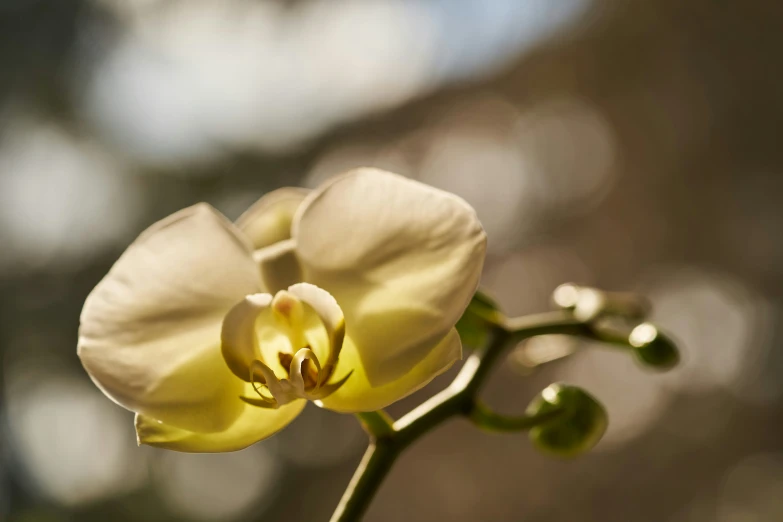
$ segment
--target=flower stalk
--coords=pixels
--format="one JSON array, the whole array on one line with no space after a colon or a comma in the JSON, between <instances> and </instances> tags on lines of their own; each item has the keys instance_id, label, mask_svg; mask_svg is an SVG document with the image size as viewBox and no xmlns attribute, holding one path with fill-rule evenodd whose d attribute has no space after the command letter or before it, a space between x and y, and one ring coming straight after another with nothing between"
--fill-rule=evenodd
<instances>
[{"instance_id":1,"label":"flower stalk","mask_svg":"<svg viewBox=\"0 0 783 522\"><path fill-rule=\"evenodd\" d=\"M450 386L390 425L385 411L359 414L360 419L370 435L370 444L330 522L354 522L361 519L386 476L401 453L416 440L452 417L463 416L475 421L494 424L504 424L507 432L513 424L517 430L529 429L556 418L559 412L551 412L538 416L527 416L514 419L502 419L499 415L488 412L477 400L477 395L493 366L506 350L521 341L534 336L553 334L564 334L590 338L596 337L587 323L576 319L568 310L541 314L499 321L492 326L489 342L471 354Z\"/></svg>"}]
</instances>

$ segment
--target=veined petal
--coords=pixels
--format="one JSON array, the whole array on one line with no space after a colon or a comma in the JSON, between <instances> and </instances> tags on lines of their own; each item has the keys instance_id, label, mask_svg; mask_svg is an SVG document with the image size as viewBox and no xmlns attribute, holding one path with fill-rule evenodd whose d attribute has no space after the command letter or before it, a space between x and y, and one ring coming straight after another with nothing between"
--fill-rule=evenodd
<instances>
[{"instance_id":1,"label":"veined petal","mask_svg":"<svg viewBox=\"0 0 783 522\"><path fill-rule=\"evenodd\" d=\"M458 333L452 328L445 337L427 351L427 355L406 374L394 381L378 386L372 384L363 368L360 356L350 334L346 339L334 374L339 377L353 369L353 374L333 393L320 401L321 406L335 411L349 413L379 410L422 388L434 378L449 369L457 360L461 359L461 343Z\"/></svg>"},{"instance_id":2,"label":"veined petal","mask_svg":"<svg viewBox=\"0 0 783 522\"><path fill-rule=\"evenodd\" d=\"M311 194L300 207L291 229L305 280L326 290L334 296L345 313L348 336L352 339L368 382L374 386L382 386L402 377L422 362L460 318L477 287L486 251L486 236L472 207L456 196L394 174L374 169L362 168L338 177Z\"/></svg>"},{"instance_id":3,"label":"veined petal","mask_svg":"<svg viewBox=\"0 0 783 522\"><path fill-rule=\"evenodd\" d=\"M185 429L218 430L228 427L242 411L241 401L234 400L244 385L229 372L220 354L220 332L222 319L231 306L245 295L260 290L258 270L252 258L252 248L231 223L208 205L201 204L183 210L150 227L126 251L88 297L81 315L78 353L85 368L95 383L111 398L122 406Z\"/></svg>"},{"instance_id":4,"label":"veined petal","mask_svg":"<svg viewBox=\"0 0 783 522\"><path fill-rule=\"evenodd\" d=\"M285 187L265 194L238 219L236 224L249 238L255 249L260 249L290 238L292 220L299 206L309 193L308 189Z\"/></svg>"},{"instance_id":5,"label":"veined petal","mask_svg":"<svg viewBox=\"0 0 783 522\"><path fill-rule=\"evenodd\" d=\"M177 428L141 414L137 414L135 423L138 443L178 451L195 453L224 452L240 450L273 435L288 425L302 411L306 404L306 400L297 400L276 409L267 409L245 404L236 399L243 407L241 413L232 424L222 431L209 433L194 432Z\"/></svg>"}]
</instances>

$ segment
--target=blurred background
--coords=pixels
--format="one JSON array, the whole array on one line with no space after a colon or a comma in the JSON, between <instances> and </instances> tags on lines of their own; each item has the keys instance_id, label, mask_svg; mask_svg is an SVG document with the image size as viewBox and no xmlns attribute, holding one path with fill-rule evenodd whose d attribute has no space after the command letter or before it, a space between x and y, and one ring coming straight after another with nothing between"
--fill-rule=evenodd
<instances>
[{"instance_id":1,"label":"blurred background","mask_svg":"<svg viewBox=\"0 0 783 522\"><path fill-rule=\"evenodd\" d=\"M367 442L355 419L312 408L275 438L235 454L187 455L136 447L131 415L108 400L90 383L75 354L79 312L85 297L136 235L155 221L193 202L208 201L233 219L263 193L284 185L314 186L334 174L361 164L389 169L460 194L476 208L491 238L483 283L511 315L549 310L551 291L565 281L646 293L655 305L654 320L682 343L683 363L673 373L651 374L620 353L592 348L527 375L514 355L498 369L484 396L503 412L520 412L539 390L557 379L584 386L606 404L611 420L609 432L593 453L572 462L537 455L523 435L490 436L456 420L418 442L395 467L367 516L367 521L509 521L760 522L783 520L783 233L783 150L779 138L783 122L783 4L774 0L490 0L1 0L0 19L0 519L16 522L328 520ZM399 416L448 383L454 371L389 410ZM566 338L541 338L542 348L570 342Z\"/></svg>"}]
</instances>

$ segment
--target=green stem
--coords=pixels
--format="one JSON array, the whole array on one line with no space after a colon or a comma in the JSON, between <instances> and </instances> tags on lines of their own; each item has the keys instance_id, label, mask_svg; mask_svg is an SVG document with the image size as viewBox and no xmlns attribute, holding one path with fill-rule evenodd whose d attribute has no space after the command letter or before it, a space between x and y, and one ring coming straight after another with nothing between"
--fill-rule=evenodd
<instances>
[{"instance_id":1,"label":"green stem","mask_svg":"<svg viewBox=\"0 0 783 522\"><path fill-rule=\"evenodd\" d=\"M514 432L526 430L558 418L565 413L566 409L557 409L540 413L534 415L512 416L501 415L493 411L476 400L469 415L470 420L479 428L493 432Z\"/></svg>"},{"instance_id":2,"label":"green stem","mask_svg":"<svg viewBox=\"0 0 783 522\"><path fill-rule=\"evenodd\" d=\"M384 410L377 410L379 411L364 412L360 412L356 414L364 428L373 439L378 439L383 438L389 435L394 431L393 424L393 420Z\"/></svg>"},{"instance_id":3,"label":"green stem","mask_svg":"<svg viewBox=\"0 0 783 522\"><path fill-rule=\"evenodd\" d=\"M383 412L361 413L359 417L371 436L372 441L336 510L330 522L356 522L362 517L387 474L402 451L421 436L452 417L459 415L470 416L475 410L475 398L492 367L507 348L529 337L551 334L564 334L587 337L594 336L590 329L567 312L560 311L508 320L494 326L488 345L471 354L450 386L395 422L389 427L389 417ZM531 422L527 428L552 419L548 417Z\"/></svg>"},{"instance_id":4,"label":"green stem","mask_svg":"<svg viewBox=\"0 0 783 522\"><path fill-rule=\"evenodd\" d=\"M394 463L400 451L390 444L374 441L368 447L358 467L332 517L331 522L359 521L371 502Z\"/></svg>"}]
</instances>

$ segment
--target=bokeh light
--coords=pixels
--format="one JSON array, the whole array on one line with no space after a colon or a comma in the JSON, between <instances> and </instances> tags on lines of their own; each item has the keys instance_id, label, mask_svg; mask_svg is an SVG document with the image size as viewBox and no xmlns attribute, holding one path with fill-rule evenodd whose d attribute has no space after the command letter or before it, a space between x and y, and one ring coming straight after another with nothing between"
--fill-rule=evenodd
<instances>
[{"instance_id":1,"label":"bokeh light","mask_svg":"<svg viewBox=\"0 0 783 522\"><path fill-rule=\"evenodd\" d=\"M498 0L487 5L473 2L310 0L288 8L273 2L199 0L195 2L142 2L131 8L107 2L127 28L116 41L99 43L110 49L87 74L87 88L80 96L84 113L113 143L146 162L166 164L210 159L225 153L225 145L286 151L336 124L397 105L444 82L490 72L543 37L573 21L588 4L585 0L569 0L556 5L543 1ZM470 34L470 45L459 35Z\"/></svg>"},{"instance_id":2,"label":"bokeh light","mask_svg":"<svg viewBox=\"0 0 783 522\"><path fill-rule=\"evenodd\" d=\"M5 245L0 258L0 267L27 267L49 263L54 269L67 267L100 249L111 246L135 227L137 217L143 209L139 193L133 179L124 175L122 166L92 140L78 137L52 123L21 114L8 120L0 137L0 229Z\"/></svg>"},{"instance_id":3,"label":"bokeh light","mask_svg":"<svg viewBox=\"0 0 783 522\"><path fill-rule=\"evenodd\" d=\"M432 142L420 170L421 179L426 183L460 195L473 205L493 241L491 248L495 250L512 247L525 209L525 196L529 191L530 181L523 158L510 142L482 132L466 130L440 134ZM482 176L475 176L475 172L482 172Z\"/></svg>"},{"instance_id":4,"label":"bokeh light","mask_svg":"<svg viewBox=\"0 0 783 522\"><path fill-rule=\"evenodd\" d=\"M349 415L337 415L309 404L302 414L275 440L279 454L290 463L305 468L320 468L334 466L361 454L366 444L366 433L361 428L356 420Z\"/></svg>"},{"instance_id":5,"label":"bokeh light","mask_svg":"<svg viewBox=\"0 0 783 522\"><path fill-rule=\"evenodd\" d=\"M49 499L68 506L79 505L105 499L141 487L147 479L146 461L143 454L138 453L132 428L132 415L111 403L89 383L82 380L49 373L50 368L31 360L28 364L16 364L7 374L8 417L11 446L10 454L23 468L30 478L32 487Z\"/></svg>"},{"instance_id":6,"label":"bokeh light","mask_svg":"<svg viewBox=\"0 0 783 522\"><path fill-rule=\"evenodd\" d=\"M653 304L653 320L670 333L681 343L682 363L665 377L665 381L677 389L692 391L701 391L714 387L724 387L742 396L746 387L754 388L751 381L766 378L756 371L760 364L764 366L771 334L768 303L750 288L729 275L708 272L691 267L673 267L651 278L648 294Z\"/></svg>"},{"instance_id":7,"label":"bokeh light","mask_svg":"<svg viewBox=\"0 0 783 522\"><path fill-rule=\"evenodd\" d=\"M757 522L779 520L783 515L783 499L779 493L783 485L783 454L777 453L770 454L758 454L745 458L726 474L720 496L716 522Z\"/></svg>"},{"instance_id":8,"label":"bokeh light","mask_svg":"<svg viewBox=\"0 0 783 522\"><path fill-rule=\"evenodd\" d=\"M483 283L507 313L520 315L545 310L550 307L552 291L563 281L590 281L593 277L590 270L573 250L551 246L542 246L537 248L530 248L506 256L486 268Z\"/></svg>"},{"instance_id":9,"label":"bokeh light","mask_svg":"<svg viewBox=\"0 0 783 522\"><path fill-rule=\"evenodd\" d=\"M533 107L519 116L516 131L521 152L528 162L538 206L546 211L548 216L564 216L584 213L599 202L612 189L616 172L613 168L617 155L614 131L604 116L587 101L574 98L549 100Z\"/></svg>"},{"instance_id":10,"label":"bokeh light","mask_svg":"<svg viewBox=\"0 0 783 522\"><path fill-rule=\"evenodd\" d=\"M563 361L557 372L558 380L589 390L605 407L609 415L610 421L606 434L596 448L597 451L607 450L627 442L645 433L662 415L670 398L670 392L662 384L660 375L654 375L647 372L627 353L597 345L582 348L572 357Z\"/></svg>"},{"instance_id":11,"label":"bokeh light","mask_svg":"<svg viewBox=\"0 0 783 522\"><path fill-rule=\"evenodd\" d=\"M415 169L402 153L393 144L385 147L371 144L353 145L337 146L328 150L318 158L306 176L303 184L310 188L315 188L336 174L362 166L371 166L391 171L414 178Z\"/></svg>"},{"instance_id":12,"label":"bokeh light","mask_svg":"<svg viewBox=\"0 0 783 522\"><path fill-rule=\"evenodd\" d=\"M175 514L197 520L213 520L226 521L245 518L252 512L256 516L260 516L276 494L280 479L280 468L273 454L264 446L258 445L238 452L222 454L189 454L161 451L154 451L153 456L156 487L166 504Z\"/></svg>"}]
</instances>

